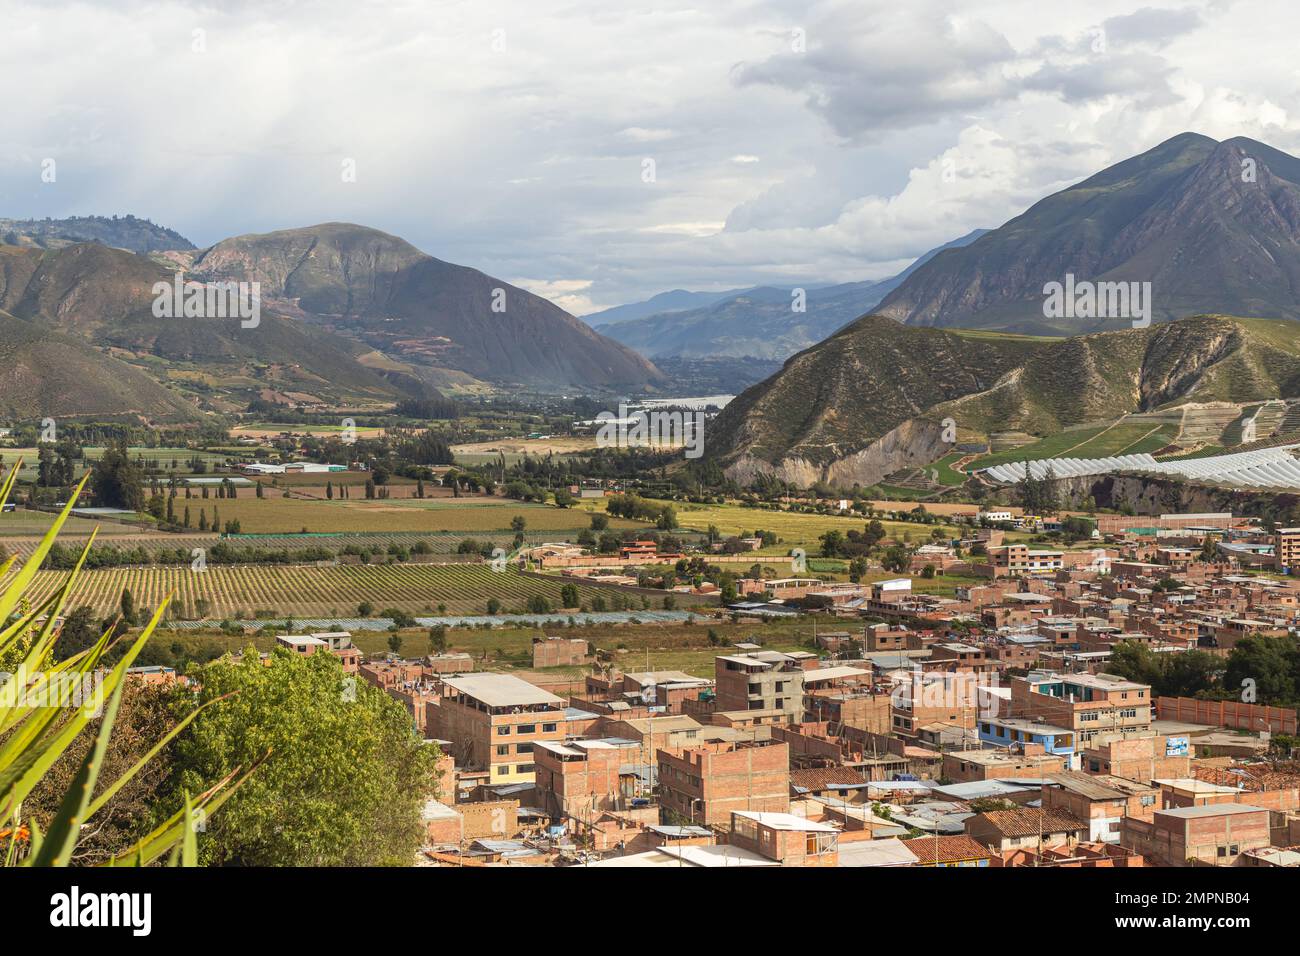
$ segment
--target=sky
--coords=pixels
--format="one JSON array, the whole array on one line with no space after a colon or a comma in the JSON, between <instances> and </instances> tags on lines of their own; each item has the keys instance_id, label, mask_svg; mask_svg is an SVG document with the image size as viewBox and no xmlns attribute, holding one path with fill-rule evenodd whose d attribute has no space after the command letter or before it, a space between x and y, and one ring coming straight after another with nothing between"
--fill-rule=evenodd
<instances>
[{"instance_id":1,"label":"sky","mask_svg":"<svg viewBox=\"0 0 1300 956\"><path fill-rule=\"evenodd\" d=\"M792 286L884 278L928 250L978 227L997 227L1038 199L1181 132L1251 137L1300 154L1300 8L1284 0L1222 0L1154 6L1093 0L1086 5L1016 0L834 0L830 2L549 0L246 2L0 1L0 67L8 80L0 150L0 218L133 213L177 230L201 247L235 235L335 221L353 221L401 236L432 256L481 269L583 314L676 288L718 290L761 284Z\"/></svg>"}]
</instances>

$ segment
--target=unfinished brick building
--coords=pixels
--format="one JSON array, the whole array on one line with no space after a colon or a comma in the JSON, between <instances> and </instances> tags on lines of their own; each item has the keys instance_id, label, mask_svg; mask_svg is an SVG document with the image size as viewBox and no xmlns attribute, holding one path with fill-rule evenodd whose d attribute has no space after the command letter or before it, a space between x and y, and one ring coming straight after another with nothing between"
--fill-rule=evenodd
<instances>
[{"instance_id":1,"label":"unfinished brick building","mask_svg":"<svg viewBox=\"0 0 1300 956\"><path fill-rule=\"evenodd\" d=\"M788 812L790 807L790 751L787 744L770 741L757 741L750 743L720 743L684 750L679 756L661 751L657 754L661 805L667 823L686 822L720 826L729 825L733 811L753 811Z\"/></svg>"}]
</instances>

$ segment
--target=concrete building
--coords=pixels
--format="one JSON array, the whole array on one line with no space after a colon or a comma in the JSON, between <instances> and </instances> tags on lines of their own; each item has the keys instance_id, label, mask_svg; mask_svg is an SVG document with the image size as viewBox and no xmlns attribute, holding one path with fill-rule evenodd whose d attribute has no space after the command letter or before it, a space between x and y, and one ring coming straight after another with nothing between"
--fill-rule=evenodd
<instances>
[{"instance_id":1,"label":"concrete building","mask_svg":"<svg viewBox=\"0 0 1300 956\"><path fill-rule=\"evenodd\" d=\"M1300 527L1277 528L1274 533L1274 562L1276 567L1284 572L1289 573L1290 569L1300 567Z\"/></svg>"},{"instance_id":2,"label":"concrete building","mask_svg":"<svg viewBox=\"0 0 1300 956\"><path fill-rule=\"evenodd\" d=\"M1011 683L1011 707L1013 716L1039 721L1071 730L1076 734L1075 748L1085 748L1097 740L1108 740L1149 735L1152 715L1152 700L1149 686L1110 675L1071 674L1063 675L1033 671L1026 678L1014 678Z\"/></svg>"}]
</instances>

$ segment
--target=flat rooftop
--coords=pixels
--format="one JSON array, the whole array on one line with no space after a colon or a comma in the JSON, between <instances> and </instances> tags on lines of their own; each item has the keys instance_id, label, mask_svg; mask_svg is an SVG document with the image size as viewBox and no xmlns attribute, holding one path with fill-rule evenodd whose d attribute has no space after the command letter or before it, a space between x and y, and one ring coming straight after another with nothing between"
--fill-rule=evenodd
<instances>
[{"instance_id":1,"label":"flat rooftop","mask_svg":"<svg viewBox=\"0 0 1300 956\"><path fill-rule=\"evenodd\" d=\"M553 704L558 708L564 705L563 699L543 690L535 685L514 676L505 674L479 673L445 678L444 683L461 693L491 707L501 707L543 704Z\"/></svg>"}]
</instances>

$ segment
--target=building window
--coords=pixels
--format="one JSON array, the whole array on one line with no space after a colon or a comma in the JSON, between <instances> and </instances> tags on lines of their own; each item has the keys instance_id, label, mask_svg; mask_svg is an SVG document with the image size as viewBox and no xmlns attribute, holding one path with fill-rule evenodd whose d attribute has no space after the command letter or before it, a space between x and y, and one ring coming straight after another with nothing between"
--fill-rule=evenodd
<instances>
[{"instance_id":1,"label":"building window","mask_svg":"<svg viewBox=\"0 0 1300 956\"><path fill-rule=\"evenodd\" d=\"M545 723L542 725L544 733L551 733L556 731L557 727L557 723Z\"/></svg>"},{"instance_id":2,"label":"building window","mask_svg":"<svg viewBox=\"0 0 1300 956\"><path fill-rule=\"evenodd\" d=\"M509 754L509 744L505 745L498 745L496 749L498 755L505 756Z\"/></svg>"},{"instance_id":3,"label":"building window","mask_svg":"<svg viewBox=\"0 0 1300 956\"><path fill-rule=\"evenodd\" d=\"M510 726L506 725L498 726L497 731L498 735L508 735L512 732Z\"/></svg>"},{"instance_id":4,"label":"building window","mask_svg":"<svg viewBox=\"0 0 1300 956\"><path fill-rule=\"evenodd\" d=\"M517 726L517 734L531 734L536 732L536 724L521 724Z\"/></svg>"}]
</instances>

